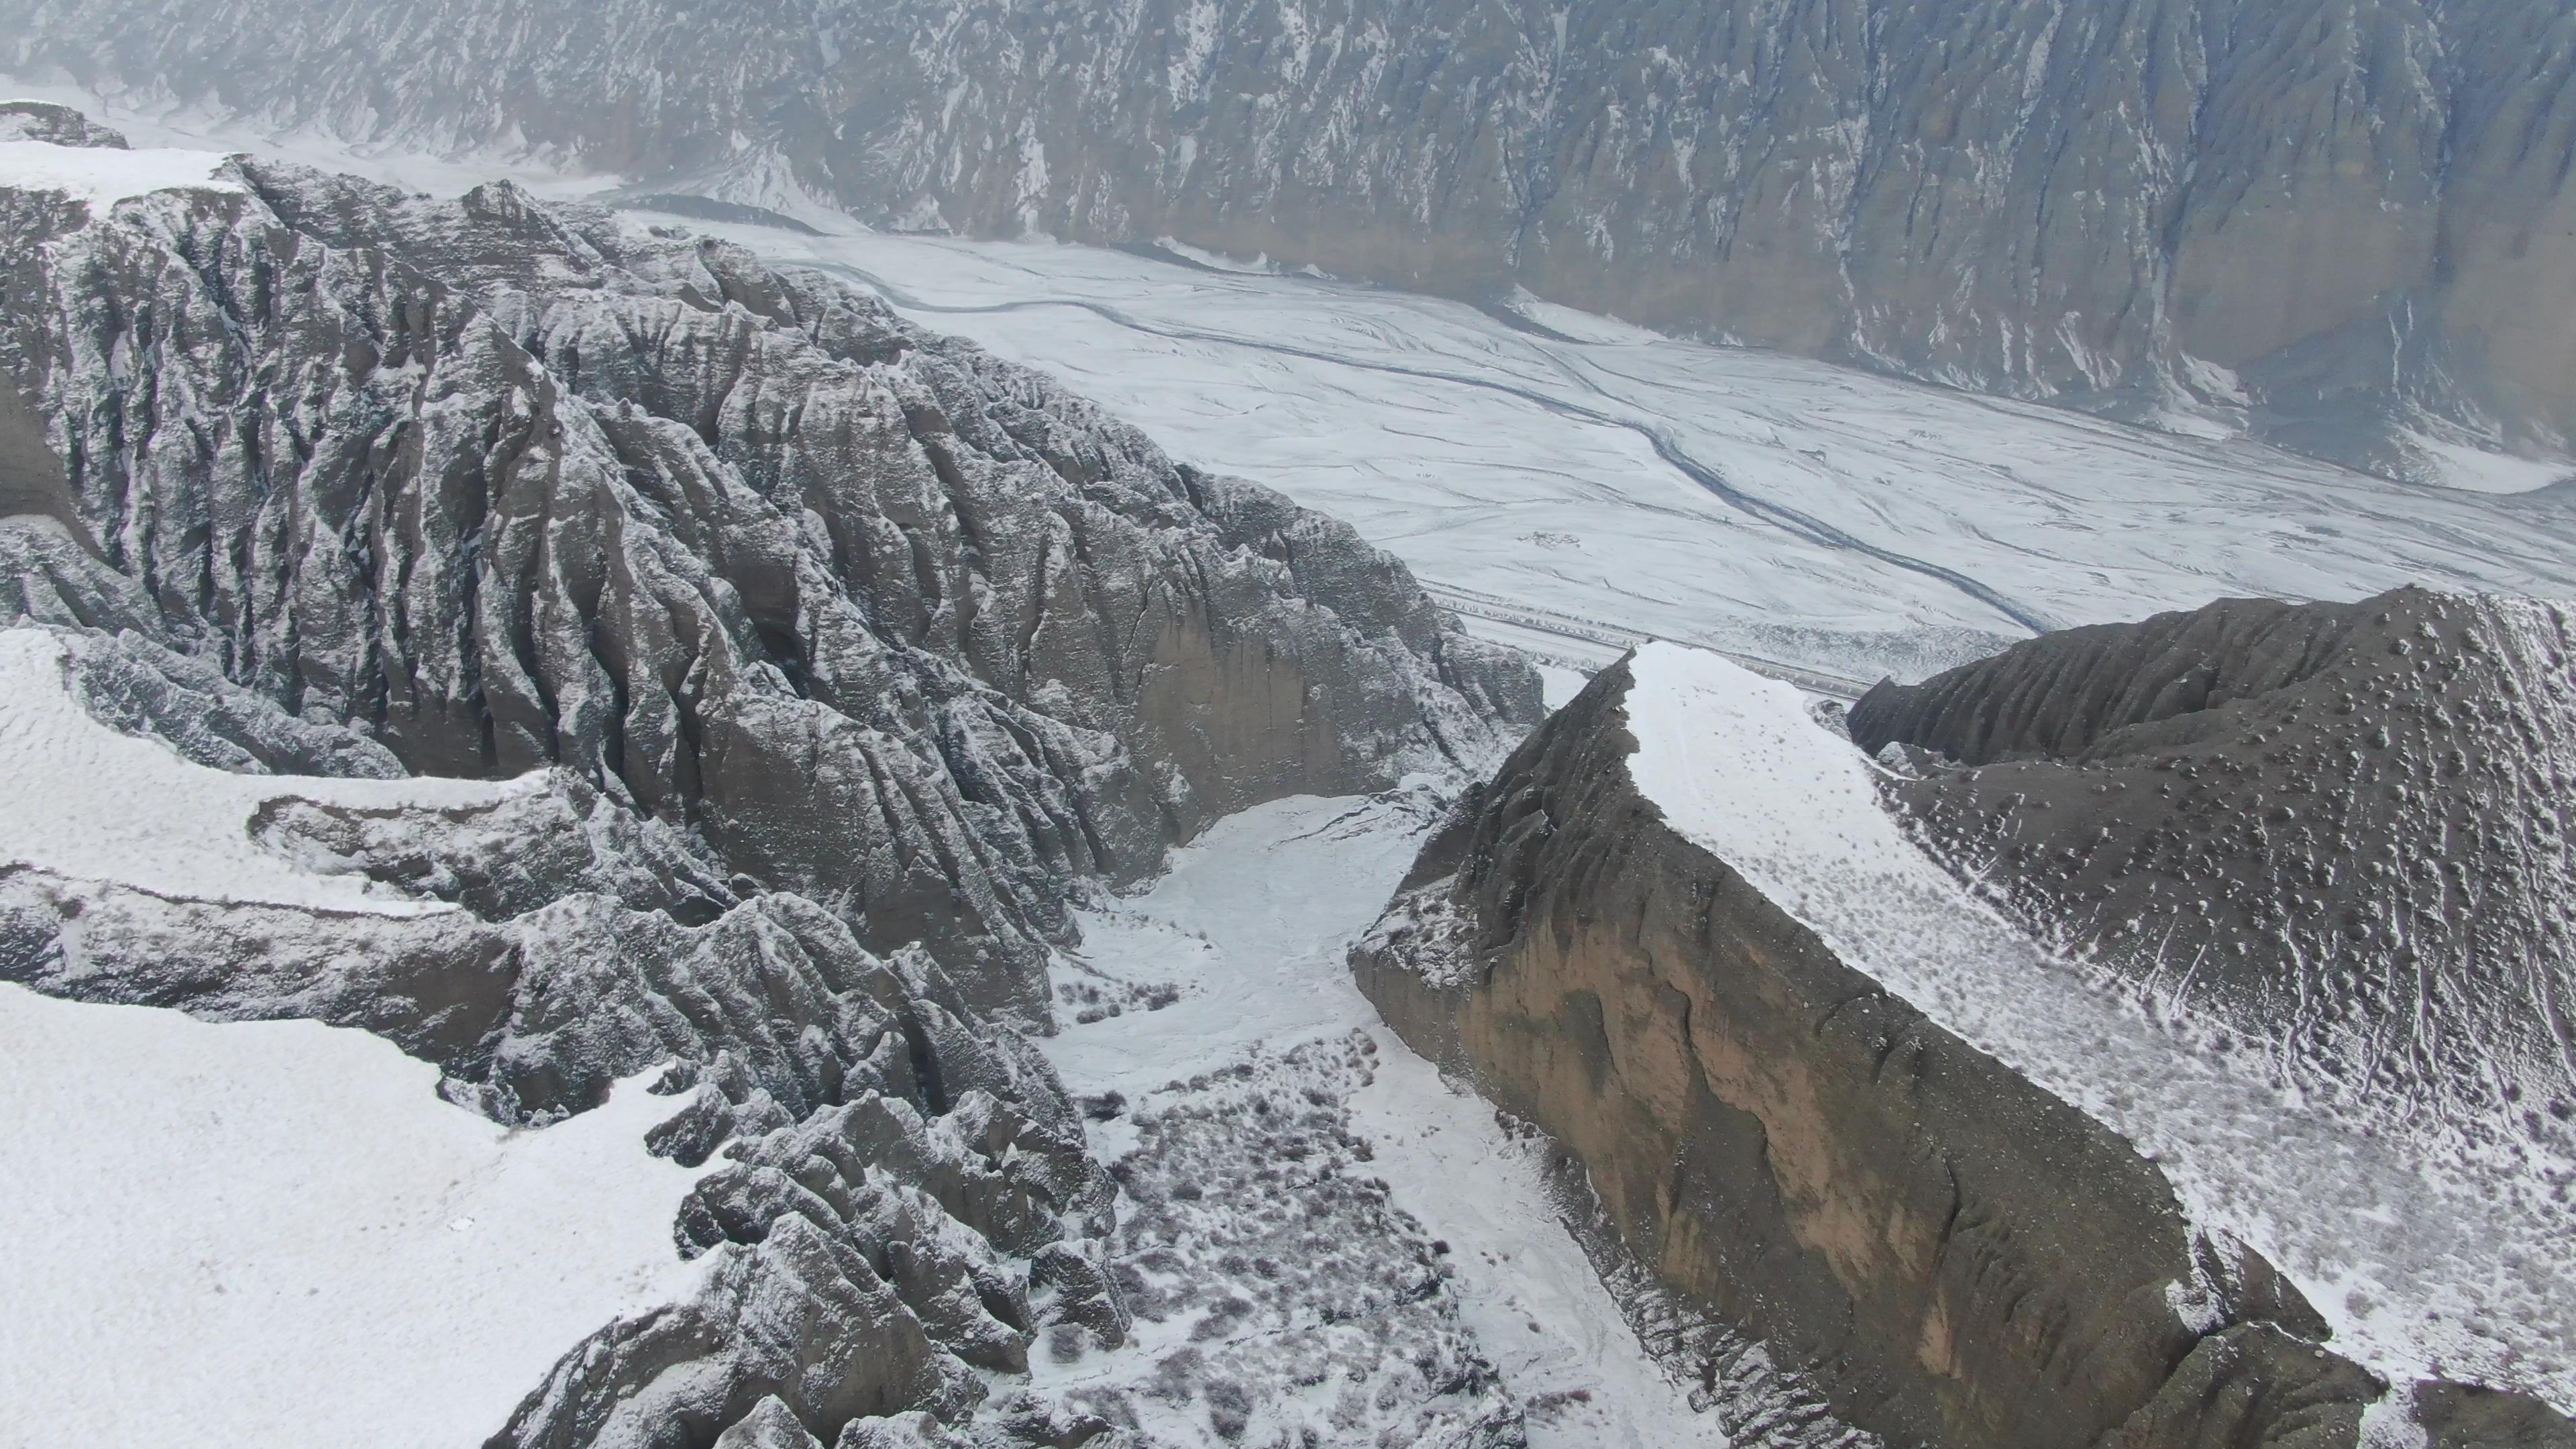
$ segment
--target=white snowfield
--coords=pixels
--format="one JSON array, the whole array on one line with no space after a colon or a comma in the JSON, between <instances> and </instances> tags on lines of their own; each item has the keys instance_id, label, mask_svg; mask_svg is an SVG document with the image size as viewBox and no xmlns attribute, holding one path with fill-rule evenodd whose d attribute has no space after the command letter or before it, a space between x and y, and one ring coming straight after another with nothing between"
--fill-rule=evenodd
<instances>
[{"instance_id":1,"label":"white snowfield","mask_svg":"<svg viewBox=\"0 0 2576 1449\"><path fill-rule=\"evenodd\" d=\"M123 200L167 189L188 188L237 193L244 189L238 181L217 175L229 157L222 152L174 149L125 150L60 146L33 140L0 140L0 187L63 192L99 211Z\"/></svg>"},{"instance_id":2,"label":"white snowfield","mask_svg":"<svg viewBox=\"0 0 2576 1449\"><path fill-rule=\"evenodd\" d=\"M1249 477L1355 524L1488 635L1596 666L1645 636L1694 642L1870 684L1884 673L1915 678L2046 627L2127 619L2234 595L2351 599L2409 582L2472 590L2564 595L2576 581L2576 489L2512 496L2396 484L2247 443L2176 436L2037 405L1979 397L1779 354L1684 341L1529 300L1492 309L1308 277L1221 272L1108 249L856 233L817 237L678 219L678 223L871 285L911 317L1057 375L1192 463Z\"/></svg>"},{"instance_id":3,"label":"white snowfield","mask_svg":"<svg viewBox=\"0 0 2576 1449\"><path fill-rule=\"evenodd\" d=\"M2189 1216L2251 1244L2289 1275L2332 1324L2340 1351L2395 1380L2438 1375L2527 1392L2576 1410L2576 1211L2529 1217L2497 1206L2489 1187L2451 1168L2466 1157L2393 1122L2362 1122L2279 1089L2258 1053L2215 1054L2153 1023L2119 992L2052 958L2011 922L1975 898L1907 836L1872 784L1873 763L1814 720L1800 694L1707 652L1662 643L1639 650L1624 713L1639 746L1629 765L1635 782L1677 831L1712 851L1854 966L1949 1030L2125 1136L2164 1171Z\"/></svg>"},{"instance_id":4,"label":"white snowfield","mask_svg":"<svg viewBox=\"0 0 2576 1449\"><path fill-rule=\"evenodd\" d=\"M437 1071L371 1034L308 1022L207 1024L166 1009L65 1002L0 983L0 1244L0 1445L316 1446L321 1449L457 1449L493 1434L560 1356L613 1318L684 1298L718 1255L684 1265L673 1248L673 1214L697 1174L645 1154L642 1134L674 1106L630 1080L602 1107L543 1130L510 1131L436 1096Z\"/></svg>"},{"instance_id":5,"label":"white snowfield","mask_svg":"<svg viewBox=\"0 0 2576 1449\"><path fill-rule=\"evenodd\" d=\"M266 801L288 796L361 809L469 807L544 788L542 772L502 782L423 778L382 780L236 774L192 763L162 741L127 735L99 722L73 697L66 678L70 646L63 637L36 627L0 629L0 756L11 761L11 785L0 793L0 861L19 861L71 878L124 885L167 897L251 902L396 916L455 909L443 902L410 898L355 875L321 875L256 845L248 832L252 816Z\"/></svg>"}]
</instances>

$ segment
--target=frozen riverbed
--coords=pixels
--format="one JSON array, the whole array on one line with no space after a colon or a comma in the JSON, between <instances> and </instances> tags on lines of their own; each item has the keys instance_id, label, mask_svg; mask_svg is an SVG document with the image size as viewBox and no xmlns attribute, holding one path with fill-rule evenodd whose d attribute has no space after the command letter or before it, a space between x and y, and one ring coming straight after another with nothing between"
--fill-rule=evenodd
<instances>
[{"instance_id":1,"label":"frozen riverbed","mask_svg":"<svg viewBox=\"0 0 2576 1449\"><path fill-rule=\"evenodd\" d=\"M1535 1148L1500 1127L1489 1104L1449 1084L1386 1029L1349 977L1345 952L1391 894L1435 815L1428 793L1409 792L1373 799L1289 799L1228 818L1175 856L1172 871L1148 891L1085 916L1083 952L1060 971L1073 1018L1087 999L1169 1001L1070 1024L1046 1048L1074 1093L1124 1098L1122 1115L1094 1128L1095 1148L1112 1161L1138 1146L1138 1123L1233 1091L1229 1070L1251 1068L1252 1080L1300 1084L1324 1096L1346 1090L1350 1130L1369 1145L1369 1173L1388 1185L1388 1201L1444 1246L1460 1318L1528 1415L1535 1449L1591 1449L1598 1445L1715 1446L1727 1443L1715 1414L1699 1411L1648 1355L1560 1216ZM1303 1048L1337 1045L1363 1032L1368 1070L1309 1081Z\"/></svg>"}]
</instances>

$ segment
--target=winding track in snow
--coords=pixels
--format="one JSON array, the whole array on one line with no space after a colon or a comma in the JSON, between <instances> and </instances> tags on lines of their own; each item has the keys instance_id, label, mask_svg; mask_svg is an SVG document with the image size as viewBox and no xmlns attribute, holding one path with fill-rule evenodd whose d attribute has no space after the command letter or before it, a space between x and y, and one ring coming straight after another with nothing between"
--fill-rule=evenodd
<instances>
[{"instance_id":1,"label":"winding track in snow","mask_svg":"<svg viewBox=\"0 0 2576 1449\"><path fill-rule=\"evenodd\" d=\"M1477 389L1518 398L1554 415L1625 431L1642 438L1662 461L1696 485L1738 511L1830 549L1854 553L1939 581L2038 634L2058 627L2054 621L1961 571L1869 542L1808 513L1747 492L1733 484L1721 470L1690 455L1666 428L1495 379L1362 359L1293 344L1264 341L1229 333L1150 322L1112 305L1081 298L1037 297L974 304L933 302L855 264L817 260L781 261L774 264L841 275L864 284L901 310L936 315L992 315L1054 308L1082 311L1118 327L1156 337L1273 354L1357 370ZM1569 379L1606 398L1596 383L1569 375ZM1561 358L1539 349L1558 370L1567 371Z\"/></svg>"}]
</instances>

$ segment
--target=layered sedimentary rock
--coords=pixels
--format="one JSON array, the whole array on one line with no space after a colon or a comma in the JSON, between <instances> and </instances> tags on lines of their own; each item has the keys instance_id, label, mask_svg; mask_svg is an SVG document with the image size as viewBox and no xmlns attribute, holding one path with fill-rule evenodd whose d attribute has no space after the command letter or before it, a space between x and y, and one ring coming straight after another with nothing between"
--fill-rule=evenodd
<instances>
[{"instance_id":1,"label":"layered sedimentary rock","mask_svg":"<svg viewBox=\"0 0 2576 1449\"><path fill-rule=\"evenodd\" d=\"M1432 839L1379 926L1352 955L1360 983L1407 1039L1552 1136L1590 1179L1609 1223L1668 1289L1757 1335L1847 1422L1900 1445L2015 1446L2355 1445L2388 1386L2332 1349L2323 1319L2259 1254L2185 1218L2162 1171L2085 1113L1951 1033L1826 942L1798 900L1782 901L1677 824L1636 772L1641 747L1627 711L1638 677L1627 664L1602 673ZM2576 1429L2530 1400L2433 1384L2397 1390L2410 1426L2438 1445L2576 1443ZM1745 777L1703 785L1715 793L1782 788L1749 760Z\"/></svg>"},{"instance_id":2,"label":"layered sedimentary rock","mask_svg":"<svg viewBox=\"0 0 2576 1449\"><path fill-rule=\"evenodd\" d=\"M1197 0L839 3L781 0L712 8L645 0L415 0L367 7L176 0L11 0L0 65L352 134L464 147L531 145L631 176L641 191L699 190L753 205L810 197L878 224L1126 241L1161 237L1454 293L1491 296L1517 284L1569 304L1975 387L2233 427L2396 474L2435 473L2446 441L2561 454L2571 425L2569 95L2576 20L2546 0L2474 5L2383 0L2165 0L2113 9L1993 1L1933 6L1838 0L1789 6Z\"/></svg>"},{"instance_id":3,"label":"layered sedimentary rock","mask_svg":"<svg viewBox=\"0 0 2576 1449\"><path fill-rule=\"evenodd\" d=\"M1082 1443L1100 1433L1038 1407L979 1409L1051 1325L1119 1342L1131 1313L1106 1264L1114 1187L1086 1150L1081 1118L1023 1033L1048 1029L1047 953L1074 940L1068 901L1158 869L1164 850L1222 812L1285 792L1362 790L1495 752L1538 707L1527 665L1465 639L1391 559L1261 489L1191 471L1043 379L902 323L867 296L678 235L635 235L598 209L551 210L502 185L442 204L308 171L203 158L207 184L143 193L0 185L0 349L14 389L0 418L0 616L93 720L168 745L186 770L275 780L240 827L240 891L22 856L0 865L0 976L62 996L180 1008L213 1019L308 1017L375 1031L442 1069L445 1095L505 1123L544 1127L659 1063L672 1111L649 1145L706 1174L673 1225L679 1252L724 1254L692 1299L602 1328L530 1392L495 1444ZM368 805L348 784L428 774L492 780L447 805ZM279 866L351 886L326 907L253 889Z\"/></svg>"},{"instance_id":4,"label":"layered sedimentary rock","mask_svg":"<svg viewBox=\"0 0 2576 1449\"><path fill-rule=\"evenodd\" d=\"M42 415L75 512L109 570L142 590L156 630L297 715L353 723L414 772L504 775L560 763L646 816L695 828L733 873L839 900L872 948L927 938L978 1000L1038 1014L1044 941L1063 938L1069 881L1135 879L1209 818L1276 793L1362 789L1390 780L1407 754L1490 750L1496 717L1535 711L1530 678L1455 631L1394 563L1339 526L1246 485L1190 472L1040 378L905 326L866 296L811 277L772 274L729 247L628 236L604 212L548 212L505 185L434 205L337 177L243 163L237 192L162 193L99 218L46 192L3 192L11 289L0 349Z\"/></svg>"},{"instance_id":5,"label":"layered sedimentary rock","mask_svg":"<svg viewBox=\"0 0 2576 1449\"><path fill-rule=\"evenodd\" d=\"M2142 998L2225 1022L2281 1059L2303 1086L2444 1120L2495 1145L2525 1139L2564 1152L2576 1110L2576 928L2570 787L2576 780L2576 633L2564 607L2529 600L2448 596L2410 588L2351 605L2235 600L2139 623L2062 631L1910 687L1884 683L1851 710L1850 731L1864 749L1911 748L1921 772L1888 787L1943 857L2043 935L2131 981Z\"/></svg>"}]
</instances>

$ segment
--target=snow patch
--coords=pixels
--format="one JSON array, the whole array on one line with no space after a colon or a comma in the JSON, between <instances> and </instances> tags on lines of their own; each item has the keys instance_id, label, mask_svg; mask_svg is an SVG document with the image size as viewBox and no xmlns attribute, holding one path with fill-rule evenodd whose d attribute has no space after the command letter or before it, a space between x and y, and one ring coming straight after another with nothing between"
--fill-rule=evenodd
<instances>
[{"instance_id":1,"label":"snow patch","mask_svg":"<svg viewBox=\"0 0 2576 1449\"><path fill-rule=\"evenodd\" d=\"M360 809L476 807L545 788L542 771L501 783L447 779L387 780L236 774L191 763L163 741L122 734L93 718L73 696L66 673L74 664L75 640L35 626L0 630L0 753L12 762L11 788L0 792L0 859L22 862L66 877L120 884L163 896L397 915L456 909L446 903L409 898L357 875L319 875L253 843L251 819L265 802L288 797Z\"/></svg>"},{"instance_id":2,"label":"snow patch","mask_svg":"<svg viewBox=\"0 0 2576 1449\"><path fill-rule=\"evenodd\" d=\"M62 146L35 140L0 140L0 188L61 192L99 212L122 200L171 189L194 189L237 194L245 190L238 181L217 174L230 159L224 153L170 149L126 150Z\"/></svg>"},{"instance_id":3,"label":"snow patch","mask_svg":"<svg viewBox=\"0 0 2576 1449\"><path fill-rule=\"evenodd\" d=\"M209 1024L160 1008L64 1002L0 983L0 1119L9 1123L0 1222L0 1402L9 1405L4 1444L362 1445L451 1449L489 1436L565 1352L612 1319L685 1297L721 1253L683 1265L672 1243L674 1213L698 1174L646 1155L642 1135L674 1105L626 1081L604 1106L543 1130L510 1130L437 1097L438 1070L370 1034L303 1021Z\"/></svg>"},{"instance_id":4,"label":"snow patch","mask_svg":"<svg viewBox=\"0 0 2576 1449\"><path fill-rule=\"evenodd\" d=\"M1585 672L1566 666L1544 663L1536 665L1541 679L1545 707L1552 712L1570 702L1589 682L1590 676Z\"/></svg>"}]
</instances>

